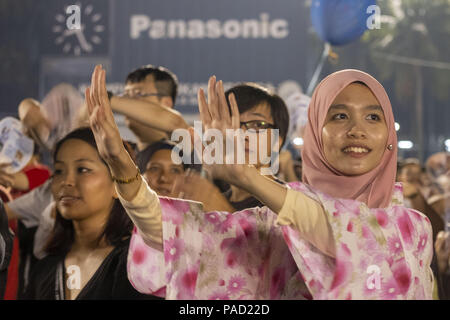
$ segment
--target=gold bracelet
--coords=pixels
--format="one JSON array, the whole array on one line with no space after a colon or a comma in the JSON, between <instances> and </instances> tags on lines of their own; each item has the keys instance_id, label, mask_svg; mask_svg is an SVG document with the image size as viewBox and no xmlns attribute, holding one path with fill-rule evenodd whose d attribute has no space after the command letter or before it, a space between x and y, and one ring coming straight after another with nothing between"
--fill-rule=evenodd
<instances>
[{"instance_id":1,"label":"gold bracelet","mask_svg":"<svg viewBox=\"0 0 450 320\"><path fill-rule=\"evenodd\" d=\"M137 180L138 180L139 176L140 176L140 172L138 168L136 166L137 172L135 176L131 178L125 179L115 178L117 177L112 176L112 180L115 182L119 184L129 184Z\"/></svg>"}]
</instances>

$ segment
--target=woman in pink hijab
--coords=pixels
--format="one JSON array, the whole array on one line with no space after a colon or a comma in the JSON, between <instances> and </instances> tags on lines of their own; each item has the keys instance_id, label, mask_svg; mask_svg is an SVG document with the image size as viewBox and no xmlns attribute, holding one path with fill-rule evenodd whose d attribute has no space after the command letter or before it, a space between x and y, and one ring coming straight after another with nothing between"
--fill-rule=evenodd
<instances>
[{"instance_id":1,"label":"woman in pink hijab","mask_svg":"<svg viewBox=\"0 0 450 320\"><path fill-rule=\"evenodd\" d=\"M305 142L302 154L303 166L303 184L291 185L292 189L288 191L283 209L277 219L284 224L283 229L287 243L314 298L323 299L432 299L433 275L430 267L432 256L432 231L428 218L418 211L404 207L401 184L395 184L397 153L397 141L391 104L383 86L375 79L366 73L356 70L343 70L326 77L315 90L309 108L309 119L304 138ZM299 191L320 203L324 211L329 231L319 242L309 241L300 219L311 219L308 214L299 212L294 205L286 212L286 203L295 203L299 196L294 190ZM328 243L321 250L317 243ZM326 247L332 258L326 257Z\"/></svg>"},{"instance_id":2,"label":"woman in pink hijab","mask_svg":"<svg viewBox=\"0 0 450 320\"><path fill-rule=\"evenodd\" d=\"M262 175L255 167L244 164L221 164L203 165L213 178L223 180L247 191L266 205L237 212L203 212L202 203L157 196L138 175L117 186L118 196L136 227L130 244L128 262L128 277L138 291L162 296L171 299L432 299L433 277L430 266L432 255L431 224L423 214L403 206L401 185L394 185L397 144L391 105L383 88L371 75L355 70L345 70L333 74L323 80L316 89L311 100L303 154L305 183L298 182L282 185ZM100 79L99 88L93 80L93 93L98 92L99 106L90 110L92 126L98 146L105 146L103 155L113 171L121 173L120 178L129 178L136 170L131 162L110 153L123 147L112 116L99 116L111 114L104 86L104 71L97 67L93 79ZM235 96L225 97L222 83L211 77L208 84L208 101L201 89L198 98L201 118L205 129L238 129L241 125Z\"/></svg>"},{"instance_id":3,"label":"woman in pink hijab","mask_svg":"<svg viewBox=\"0 0 450 320\"><path fill-rule=\"evenodd\" d=\"M303 182L290 183L288 188L277 184L263 176L253 168L245 165L216 165L209 169L215 178L224 179L241 187L258 198L277 215L276 224L281 226L286 243L313 299L431 299L434 281L430 266L432 258L432 229L428 218L420 212L403 206L402 187L395 184L397 156L397 140L392 109L389 99L382 85L369 74L356 70L343 70L326 77L315 89L310 103L302 153L303 167ZM238 128L239 117L230 98L231 114L224 114L225 106L220 106L220 101L224 101L222 93L216 90L217 98L209 98L208 103L200 93L200 111L205 128L214 128L218 122L224 127Z\"/></svg>"}]
</instances>

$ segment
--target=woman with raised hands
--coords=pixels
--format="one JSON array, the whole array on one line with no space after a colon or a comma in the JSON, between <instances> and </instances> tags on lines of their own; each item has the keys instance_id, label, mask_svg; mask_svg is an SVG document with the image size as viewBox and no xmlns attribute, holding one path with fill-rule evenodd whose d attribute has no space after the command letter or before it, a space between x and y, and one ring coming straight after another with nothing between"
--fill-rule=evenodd
<instances>
[{"instance_id":1,"label":"woman with raised hands","mask_svg":"<svg viewBox=\"0 0 450 320\"><path fill-rule=\"evenodd\" d=\"M205 166L213 178L220 179L246 190L266 205L233 213L221 212L203 212L201 203L161 197L159 206L155 194L135 172L132 163L118 147L105 147L105 160L109 165L113 176L121 182L117 186L119 197L138 230L130 244L128 275L135 287L141 292L159 294L169 299L299 299L303 298L326 299L431 299L433 278L430 266L432 254L431 225L424 215L402 205L401 186L395 184L397 143L391 106L383 87L371 75L355 70L345 70L331 75L322 81L316 89L311 102L302 158L304 162L303 179L304 183L292 183L287 187L263 176L252 166L244 164L214 164ZM207 101L203 92L199 91L199 108L205 129L237 129L241 125L234 96L225 97L222 84L210 78ZM103 74L98 81L102 98L98 102L98 106L90 110L92 126L97 138L106 146L114 140L119 148L118 135L107 100Z\"/></svg>"},{"instance_id":2,"label":"woman with raised hands","mask_svg":"<svg viewBox=\"0 0 450 320\"><path fill-rule=\"evenodd\" d=\"M128 204L128 201L134 199L141 199L143 193L145 194L144 201L153 208L155 208L155 214L142 216L136 215L130 216L134 224L145 226L151 228L150 230L144 230L143 235L149 235L144 239L154 244L160 244L162 236L160 208L158 199L156 193L148 187L138 168L127 151L121 139L119 130L115 122L110 103L106 89L106 71L98 64L93 71L91 82L91 87L86 88L85 96L89 117L89 122L94 135L99 154L108 166L114 181L118 197L122 204Z\"/></svg>"},{"instance_id":3,"label":"woman with raised hands","mask_svg":"<svg viewBox=\"0 0 450 320\"><path fill-rule=\"evenodd\" d=\"M326 77L315 90L310 104L302 154L303 164L303 183L290 183L289 189L266 178L249 165L215 165L211 168L214 175L240 186L258 198L278 215L276 222L283 229L284 237L311 294L314 299L432 299L433 275L430 267L432 256L432 232L429 220L420 212L404 207L402 203L401 185L395 185L397 154L397 141L392 110L389 99L382 85L368 74L357 70L343 70ZM205 127L221 128L226 120L234 129L239 122L237 114L231 106L231 118L221 92L217 92L217 99L208 97L208 103L200 91L199 106Z\"/></svg>"},{"instance_id":4,"label":"woman with raised hands","mask_svg":"<svg viewBox=\"0 0 450 320\"><path fill-rule=\"evenodd\" d=\"M214 272L223 275L233 271L236 259L255 258L248 251L255 230L272 230L264 226L271 223L279 227L312 299L432 299L434 279L430 266L432 258L432 229L428 218L418 211L403 206L401 184L395 184L397 153L397 141L392 110L388 96L381 84L368 74L357 70L343 70L326 77L315 90L310 104L302 154L303 164L303 183L291 183L286 187L262 175L253 166L238 164L204 166L214 178L222 179L245 190L263 202L268 207L247 209L245 219L234 219L234 215L216 216L212 219L209 213L189 220L189 215L183 219L189 222L188 230L193 231L193 224L199 224L203 238L207 220L214 220L218 230L225 225L236 233L224 240L221 234L208 232L207 240L202 241L203 253L222 250L231 242L238 250L229 250L222 255L229 264L215 264L215 271L205 271L215 281ZM214 129L239 128L239 117L234 96L226 98L221 85L211 78L207 101L203 91L199 91L199 108L204 127ZM215 286L217 298L229 298L234 288L239 292L249 283L242 272L233 281L207 282L208 277L202 275L203 282L196 281L194 290L197 294L206 288L212 292ZM178 260L195 260L204 270L206 258L197 259L186 250L177 250ZM260 254L284 248L261 242L260 247L252 246ZM275 271L272 275L283 289L291 287L287 280L281 282ZM187 242L187 235L180 227L177 234L185 237L183 244ZM252 265L256 260L246 259L242 264Z\"/></svg>"},{"instance_id":5,"label":"woman with raised hands","mask_svg":"<svg viewBox=\"0 0 450 320\"><path fill-rule=\"evenodd\" d=\"M142 293L157 295L169 299L214 299L218 298L243 299L303 299L310 297L308 291L301 280L296 265L283 239L281 230L274 225L276 216L267 207L261 208L261 218L257 218L253 215L248 219L246 210L237 213L219 212L204 212L202 203L187 200L162 197L158 197L155 191L151 190L122 145L119 132L115 123L106 92L105 71L98 65L93 72L91 88L86 89L86 97L91 126L94 133L100 155L108 165L115 182L118 197L136 227L130 244L128 260L128 277L135 288ZM219 235L220 241L209 242L208 238L213 239L215 234ZM195 223L198 216L200 224ZM256 225L261 231L256 230Z\"/></svg>"},{"instance_id":6,"label":"woman with raised hands","mask_svg":"<svg viewBox=\"0 0 450 320\"><path fill-rule=\"evenodd\" d=\"M286 240L313 296L325 299L431 299L434 280L430 266L432 258L432 228L429 220L423 213L404 207L401 184L395 184L397 153L397 140L392 109L389 99L382 85L370 75L358 70L343 70L326 77L316 89L311 100L305 136L305 144L302 152L304 184L293 185L288 192L282 209L279 213L278 222L282 225ZM320 239L308 239L306 230L302 229L302 220L308 221L298 208L302 193L321 204L329 232L323 232ZM328 252L332 259L323 254ZM307 257L309 252L314 258Z\"/></svg>"}]
</instances>

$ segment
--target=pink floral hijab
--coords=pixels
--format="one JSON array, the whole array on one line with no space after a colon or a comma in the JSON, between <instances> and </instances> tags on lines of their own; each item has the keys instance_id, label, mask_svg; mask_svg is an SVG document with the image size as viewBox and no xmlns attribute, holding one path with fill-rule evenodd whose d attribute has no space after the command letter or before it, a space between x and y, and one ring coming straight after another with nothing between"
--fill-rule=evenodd
<instances>
[{"instance_id":1,"label":"pink floral hijab","mask_svg":"<svg viewBox=\"0 0 450 320\"><path fill-rule=\"evenodd\" d=\"M335 198L354 199L365 203L371 208L383 208L389 206L394 188L397 163L397 138L394 126L394 119L391 104L386 92L381 84L374 78L368 74L358 70L349 69L336 72L328 76L318 85L313 94L309 107L307 124L304 136L304 146L302 150L303 174L303 182ZM329 164L324 155L322 139L322 130L327 113L333 101L342 90L350 84L358 81L363 82L374 94L383 110L388 130L388 137L385 152L378 166L369 172L358 176L346 176L340 173ZM392 149L388 148L392 144Z\"/></svg>"}]
</instances>

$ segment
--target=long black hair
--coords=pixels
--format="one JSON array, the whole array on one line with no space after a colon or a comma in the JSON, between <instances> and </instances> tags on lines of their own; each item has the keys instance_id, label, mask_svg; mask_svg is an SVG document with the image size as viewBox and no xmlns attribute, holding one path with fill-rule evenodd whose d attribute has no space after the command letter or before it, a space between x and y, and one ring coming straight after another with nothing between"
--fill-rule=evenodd
<instances>
[{"instance_id":1,"label":"long black hair","mask_svg":"<svg viewBox=\"0 0 450 320\"><path fill-rule=\"evenodd\" d=\"M97 239L98 243L104 238L109 245L117 246L130 237L133 225L126 212L119 200L115 199L108 219L103 231ZM56 208L55 224L45 249L48 254L55 255L66 255L70 250L74 241L75 234L72 220L68 220L63 217ZM90 145L98 151L93 132L87 127L76 129L68 134L56 143L53 155L53 161L55 161L59 150L64 143L70 139L75 139L82 140ZM102 160L106 167L107 164Z\"/></svg>"}]
</instances>

